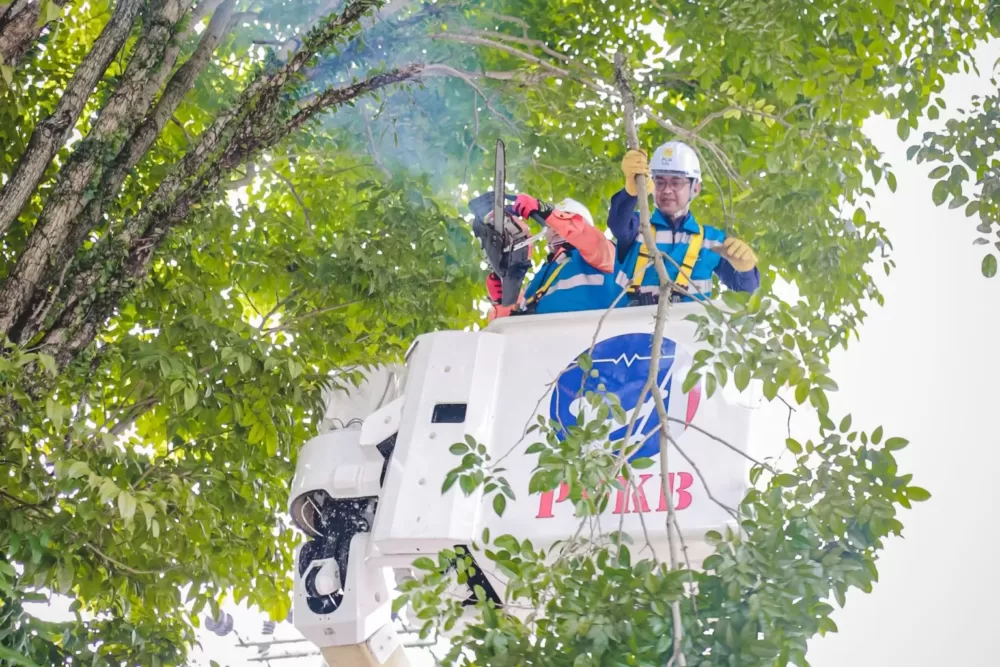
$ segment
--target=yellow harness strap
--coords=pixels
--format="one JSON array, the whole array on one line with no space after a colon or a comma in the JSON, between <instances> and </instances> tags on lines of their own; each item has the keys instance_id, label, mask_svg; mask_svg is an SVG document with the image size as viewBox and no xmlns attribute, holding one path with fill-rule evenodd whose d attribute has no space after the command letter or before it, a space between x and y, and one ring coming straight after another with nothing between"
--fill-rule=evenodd
<instances>
[{"instance_id":1,"label":"yellow harness strap","mask_svg":"<svg viewBox=\"0 0 1000 667\"><path fill-rule=\"evenodd\" d=\"M698 232L691 237L681 267L675 280L677 286L683 288L689 284L691 274L698 259L704 238L702 225L698 224ZM649 265L651 257L646 246L642 242L637 258L630 287L631 292L638 293Z\"/></svg>"},{"instance_id":2,"label":"yellow harness strap","mask_svg":"<svg viewBox=\"0 0 1000 667\"><path fill-rule=\"evenodd\" d=\"M536 304L545 294L550 288L555 281L561 271L568 262L568 255L564 253L560 258L566 258L561 260L556 267L547 278L541 287L529 298L525 302L525 308L528 308Z\"/></svg>"}]
</instances>

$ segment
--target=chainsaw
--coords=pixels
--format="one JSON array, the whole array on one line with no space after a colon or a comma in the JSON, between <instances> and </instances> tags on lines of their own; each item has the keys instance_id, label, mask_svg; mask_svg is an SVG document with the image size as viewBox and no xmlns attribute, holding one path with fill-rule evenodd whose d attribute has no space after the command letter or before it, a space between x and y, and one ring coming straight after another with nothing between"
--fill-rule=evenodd
<instances>
[{"instance_id":1,"label":"chainsaw","mask_svg":"<svg viewBox=\"0 0 1000 667\"><path fill-rule=\"evenodd\" d=\"M514 201L516 197L505 194L505 176L506 166L504 141L498 139L496 150L494 188L470 201L469 207L474 216L473 231L481 243L491 269L501 279L503 290L501 305L508 306L514 304L518 299L523 281L531 265L531 251L533 242L542 234L531 236L529 227L516 219L506 201ZM544 226L545 218L535 211L531 217Z\"/></svg>"}]
</instances>

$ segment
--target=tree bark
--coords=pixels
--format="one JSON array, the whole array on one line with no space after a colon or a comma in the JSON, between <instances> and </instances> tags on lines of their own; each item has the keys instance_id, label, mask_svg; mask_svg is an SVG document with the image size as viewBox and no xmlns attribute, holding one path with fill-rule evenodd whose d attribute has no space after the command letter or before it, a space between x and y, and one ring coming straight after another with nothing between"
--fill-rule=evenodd
<instances>
[{"instance_id":1,"label":"tree bark","mask_svg":"<svg viewBox=\"0 0 1000 667\"><path fill-rule=\"evenodd\" d=\"M31 47L40 35L45 25L39 25L42 6L42 0L14 0L0 16L0 58L3 64L9 67L16 67L20 60ZM64 6L68 0L49 0L58 7Z\"/></svg>"},{"instance_id":2,"label":"tree bark","mask_svg":"<svg viewBox=\"0 0 1000 667\"><path fill-rule=\"evenodd\" d=\"M30 318L17 333L16 342L26 343L34 338L45 327L47 316L63 285L65 267L71 262L77 250L90 231L96 228L103 216L108 204L120 190L128 175L151 147L190 89L220 42L232 28L236 0L226 0L217 9L191 57L174 73L153 110L128 140L109 169L105 171L96 196L89 201L79 217L68 242L52 262L54 267L64 267L57 277L52 271L42 286L48 291L43 298L34 298ZM83 289L78 293L69 295L67 306L75 307L75 302L89 290ZM86 275L76 283L81 286L97 278ZM173 48L172 44L168 49L168 59ZM198 8L206 7L204 2Z\"/></svg>"},{"instance_id":3,"label":"tree bark","mask_svg":"<svg viewBox=\"0 0 1000 667\"><path fill-rule=\"evenodd\" d=\"M94 180L102 174L107 155L115 155L122 143L120 136L131 132L151 103L158 89L157 71L164 68L170 70L174 64L163 58L165 50L181 19L190 7L192 0L155 0L148 4L144 15L142 32L118 87L101 110L93 127L62 168L52 192L48 196L39 220L29 237L14 269L0 287L0 331L17 341L25 320L30 314L31 301L44 275L58 274L61 259L66 255L71 238L81 238L89 232L89 227L78 234L73 233L74 222L85 205L85 192Z\"/></svg>"},{"instance_id":4,"label":"tree bark","mask_svg":"<svg viewBox=\"0 0 1000 667\"><path fill-rule=\"evenodd\" d=\"M36 126L27 147L10 179L0 190L0 237L7 232L41 181L48 166L58 151L66 142L86 102L112 60L126 41L144 0L119 0L106 26L75 72L52 114Z\"/></svg>"},{"instance_id":5,"label":"tree bark","mask_svg":"<svg viewBox=\"0 0 1000 667\"><path fill-rule=\"evenodd\" d=\"M342 87L326 91L289 120L278 125L259 124L259 120L252 114L238 130L213 164L198 180L170 196L169 205L160 207L156 211L139 215L127 222L124 237L128 239L127 249L121 246L122 237L117 239L117 246L125 255L118 271L105 285L96 290L100 269L80 274L74 287L71 307L66 308L41 342L42 349L54 356L61 367L67 365L90 344L100 327L114 312L121 300L137 287L147 274L151 259L168 233L187 218L193 206L216 192L223 177L235 167L278 142L322 111L349 103L359 97L391 85L419 76L423 68L423 64L413 64ZM84 296L96 294L89 302Z\"/></svg>"}]
</instances>

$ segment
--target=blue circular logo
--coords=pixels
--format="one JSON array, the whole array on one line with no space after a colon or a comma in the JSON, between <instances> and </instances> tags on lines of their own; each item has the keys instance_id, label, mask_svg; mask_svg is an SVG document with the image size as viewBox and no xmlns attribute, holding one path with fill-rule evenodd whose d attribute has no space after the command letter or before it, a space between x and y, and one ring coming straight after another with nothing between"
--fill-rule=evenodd
<instances>
[{"instance_id":1,"label":"blue circular logo","mask_svg":"<svg viewBox=\"0 0 1000 667\"><path fill-rule=\"evenodd\" d=\"M627 416L626 423L614 429L609 436L611 441L623 440L634 411L639 411L631 439L632 443L643 443L630 459L650 457L658 454L660 449L660 420L651 394L639 405L640 394L649 376L652 348L652 335L644 333L633 333L610 338L597 344L592 353L594 374L584 371L575 360L561 375L553 392L550 404L550 417L560 425L557 435L561 441L568 435L568 429L578 425L581 417L592 420L594 415L587 415L591 408L584 398L588 392L616 394ZM677 404L684 401L671 401L677 348L675 342L665 338L662 342L660 367L656 381L672 418L677 407L682 407L683 413L677 417L690 422L697 410L701 394L699 384L688 394L685 407ZM678 378L678 387L684 378Z\"/></svg>"}]
</instances>

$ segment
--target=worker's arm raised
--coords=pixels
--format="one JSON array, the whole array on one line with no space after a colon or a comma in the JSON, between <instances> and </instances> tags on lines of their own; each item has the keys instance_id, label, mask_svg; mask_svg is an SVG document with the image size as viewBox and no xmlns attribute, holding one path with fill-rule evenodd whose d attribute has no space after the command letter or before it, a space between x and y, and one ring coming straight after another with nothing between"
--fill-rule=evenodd
<instances>
[{"instance_id":1,"label":"worker's arm raised","mask_svg":"<svg viewBox=\"0 0 1000 667\"><path fill-rule=\"evenodd\" d=\"M550 206L529 195L519 194L512 207L515 214L526 219L536 213L540 214L549 228L564 241L577 249L585 261L594 268L604 273L611 273L614 269L614 245L584 217L576 213L555 209Z\"/></svg>"},{"instance_id":2,"label":"worker's arm raised","mask_svg":"<svg viewBox=\"0 0 1000 667\"><path fill-rule=\"evenodd\" d=\"M558 210L554 210L546 220L546 224L568 243L577 249L584 260L594 268L604 273L611 273L614 268L614 245L601 232L591 225L581 215Z\"/></svg>"}]
</instances>

